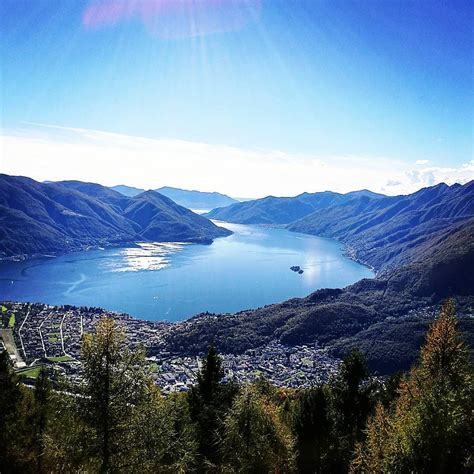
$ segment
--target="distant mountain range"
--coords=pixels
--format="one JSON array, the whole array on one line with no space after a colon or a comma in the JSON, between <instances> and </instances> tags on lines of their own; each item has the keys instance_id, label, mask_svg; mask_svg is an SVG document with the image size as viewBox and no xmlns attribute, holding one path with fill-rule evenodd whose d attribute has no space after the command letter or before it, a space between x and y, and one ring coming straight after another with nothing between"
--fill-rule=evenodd
<instances>
[{"instance_id":1,"label":"distant mountain range","mask_svg":"<svg viewBox=\"0 0 474 474\"><path fill-rule=\"evenodd\" d=\"M344 289L321 289L308 296L231 315L200 315L180 325L168 334L167 345L172 352L194 354L204 351L211 340L221 351L239 353L277 339L289 345L318 343L339 357L356 346L366 353L371 368L383 374L409 367L414 361L427 329L443 299L449 296L456 298L460 315L460 328L472 350L474 343L474 180L464 185L439 185L422 189L410 195L389 197L365 191L343 194L329 192L298 195L293 198L268 197L213 210L206 216L233 222L283 225L290 230L335 238L344 243L350 256L377 269L377 278L362 280ZM140 240L205 242L231 233L156 192L148 191L129 197L100 185L75 181L44 184L26 178L0 175L0 252L4 256L56 253L101 245L127 245Z\"/></svg>"},{"instance_id":2,"label":"distant mountain range","mask_svg":"<svg viewBox=\"0 0 474 474\"><path fill-rule=\"evenodd\" d=\"M228 230L215 225L207 219L177 204L170 199L154 191L147 191L133 197L128 197L101 185L76 181L65 181L53 183L39 183L29 178L4 175L0 175L0 256L7 257L22 255L53 254L95 246L116 246L130 244L139 241L172 241L210 243L214 238L232 234Z\"/></svg>"},{"instance_id":3,"label":"distant mountain range","mask_svg":"<svg viewBox=\"0 0 474 474\"><path fill-rule=\"evenodd\" d=\"M185 347L190 354L204 350L211 339L221 351L239 353L277 339L286 344L317 343L324 346L337 357L356 347L365 352L371 368L385 374L400 369L408 369L415 359L430 323L437 313L439 303L450 295L456 298L460 315L460 327L469 346L474 350L474 181L463 185L448 186L443 184L421 190L408 196L391 197L360 195L341 197L332 193L318 193L311 197L321 208L288 225L291 230L335 237L349 245L354 257L379 269L378 278L362 280L344 289L321 289L305 298L296 298L285 302L231 315L201 316L171 334L168 343L172 351ZM279 210L286 209L272 222L285 221L285 212L295 204L295 209L301 209L302 194L291 204L291 198L269 198L252 202L264 215L268 215L266 203ZM244 203L251 206L233 205L226 209L227 220L241 222L243 208L252 209L252 203ZM226 210L218 210L220 215Z\"/></svg>"},{"instance_id":4,"label":"distant mountain range","mask_svg":"<svg viewBox=\"0 0 474 474\"><path fill-rule=\"evenodd\" d=\"M337 239L346 244L350 255L354 258L379 270L386 270L407 262L416 257L424 247L431 245L434 240L448 237L453 225L461 223L474 217L474 181L462 186L458 184L450 186L444 184L422 189L415 193L405 196L385 196L365 190L343 194L324 192L311 194L305 193L292 198L269 197L216 209L206 214L209 218L237 223L268 224L284 224L289 230Z\"/></svg>"},{"instance_id":5,"label":"distant mountain range","mask_svg":"<svg viewBox=\"0 0 474 474\"><path fill-rule=\"evenodd\" d=\"M239 202L239 201L221 193L213 192L204 192L192 190L193 191L170 187L163 187L155 189L155 191L171 199L178 204L189 209L198 210L208 210L233 204ZM145 191L143 189L131 187L124 185L118 185L111 188L116 191L117 191L126 196L133 197Z\"/></svg>"},{"instance_id":6,"label":"distant mountain range","mask_svg":"<svg viewBox=\"0 0 474 474\"><path fill-rule=\"evenodd\" d=\"M324 209L335 205L339 205L358 197L365 197L377 199L385 196L366 190L342 194L329 191L313 193L304 193L294 197L278 197L270 196L259 199L236 203L226 207L222 207L214 209L205 215L209 218L235 223L248 224L289 224L310 214L320 209Z\"/></svg>"},{"instance_id":7,"label":"distant mountain range","mask_svg":"<svg viewBox=\"0 0 474 474\"><path fill-rule=\"evenodd\" d=\"M145 192L145 189L133 187L125 185L119 185L111 187L111 189L120 193L125 196L132 197L136 196L141 193Z\"/></svg>"},{"instance_id":8,"label":"distant mountain range","mask_svg":"<svg viewBox=\"0 0 474 474\"><path fill-rule=\"evenodd\" d=\"M365 196L359 197L334 205L320 209L288 225L289 230L334 238L348 245L357 259L379 270L386 270L414 260L424 251L430 248L433 244L448 238L451 233L461 225L474 217L474 180L464 185L455 184L451 186L444 184L422 189L410 195L379 198L375 199Z\"/></svg>"}]
</instances>

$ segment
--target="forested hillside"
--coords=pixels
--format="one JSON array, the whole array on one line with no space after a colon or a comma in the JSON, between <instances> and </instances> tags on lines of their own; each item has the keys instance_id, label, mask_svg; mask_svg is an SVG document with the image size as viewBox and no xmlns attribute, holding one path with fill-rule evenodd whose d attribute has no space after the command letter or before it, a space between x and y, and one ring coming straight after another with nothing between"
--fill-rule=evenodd
<instances>
[{"instance_id":1,"label":"forested hillside","mask_svg":"<svg viewBox=\"0 0 474 474\"><path fill-rule=\"evenodd\" d=\"M312 343L316 342L330 348L335 355L342 356L352 348L359 347L366 352L370 368L387 374L399 369L407 369L414 361L425 332L436 311L436 306L447 296L456 296L461 310L460 326L470 345L474 349L474 321L472 314L474 299L474 220L451 230L448 238L441 235L421 247L417 257L375 279L364 279L344 289L321 289L305 298L296 298L285 302L231 315L208 317L201 323L197 317L194 324L189 324L171 335L169 343L177 351L201 352L210 340L214 341L219 349L226 352L241 352L276 338L287 344Z\"/></svg>"},{"instance_id":2,"label":"forested hillside","mask_svg":"<svg viewBox=\"0 0 474 474\"><path fill-rule=\"evenodd\" d=\"M33 390L24 387L10 366L6 351L0 354L0 471L29 473L84 472L142 472L312 473L471 472L473 465L472 452L474 445L472 426L473 391L472 380L473 368L466 348L458 333L454 302L449 299L424 338L419 361L409 373L397 374L383 381L371 377L361 352L351 352L340 365L339 370L327 384L307 389L277 388L261 377L251 384L240 385L228 380L224 383L224 366L214 347L210 346L202 360L196 383L188 393L172 393L165 397L151 381L142 349L126 347L124 333L111 318L98 321L95 332L86 334L82 346L81 384L63 381L43 367L39 372Z\"/></svg>"},{"instance_id":3,"label":"forested hillside","mask_svg":"<svg viewBox=\"0 0 474 474\"><path fill-rule=\"evenodd\" d=\"M329 191L313 193L303 193L295 197L278 197L270 196L260 199L233 204L229 206L214 209L206 215L208 218L236 223L247 224L288 224L296 220L311 214L317 210L339 205L347 201L360 197L370 197L376 199L384 196L365 190L342 194Z\"/></svg>"},{"instance_id":4,"label":"forested hillside","mask_svg":"<svg viewBox=\"0 0 474 474\"><path fill-rule=\"evenodd\" d=\"M427 249L448 238L460 228L474 218L474 180L464 185L455 184L451 186L444 184L422 189L415 193L405 196L385 197L381 199L375 199L365 196L319 210L289 225L290 230L335 238L350 246L358 259L378 269L392 268L418 258Z\"/></svg>"},{"instance_id":5,"label":"forested hillside","mask_svg":"<svg viewBox=\"0 0 474 474\"><path fill-rule=\"evenodd\" d=\"M152 191L130 198L110 189L97 184L68 181L56 183L40 183L28 178L0 175L0 255L4 257L39 254L58 254L66 251L83 249L89 246L123 245L145 240L195 242L210 243L214 238L229 235L230 231L217 226L208 220L175 203L168 198Z\"/></svg>"}]
</instances>

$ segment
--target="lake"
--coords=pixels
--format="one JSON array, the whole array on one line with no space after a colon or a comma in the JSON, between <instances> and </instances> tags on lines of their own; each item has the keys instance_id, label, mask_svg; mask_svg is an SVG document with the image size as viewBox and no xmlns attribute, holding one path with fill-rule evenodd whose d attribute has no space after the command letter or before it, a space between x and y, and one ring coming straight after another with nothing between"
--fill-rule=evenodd
<instances>
[{"instance_id":1,"label":"lake","mask_svg":"<svg viewBox=\"0 0 474 474\"><path fill-rule=\"evenodd\" d=\"M293 297L305 296L317 289L343 287L363 278L373 277L373 272L368 268L344 257L341 252L341 244L333 240L289 232L284 229L222 223L217 223L235 232L231 236L215 240L212 245L203 245L172 243L146 243L133 248L119 248L71 253L59 257L35 259L21 262L0 262L0 299L9 300L92 306L128 313L141 319L179 321L201 312L233 312L283 301ZM291 271L290 266L301 266L305 273L299 274Z\"/></svg>"}]
</instances>

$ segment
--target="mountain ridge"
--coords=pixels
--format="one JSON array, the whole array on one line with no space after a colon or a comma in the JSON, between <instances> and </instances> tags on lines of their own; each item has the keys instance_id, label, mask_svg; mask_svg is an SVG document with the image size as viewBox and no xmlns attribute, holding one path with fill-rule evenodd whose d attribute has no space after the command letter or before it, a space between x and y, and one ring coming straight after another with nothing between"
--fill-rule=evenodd
<instances>
[{"instance_id":1,"label":"mountain ridge","mask_svg":"<svg viewBox=\"0 0 474 474\"><path fill-rule=\"evenodd\" d=\"M455 296L461 314L460 325L468 344L474 350L474 319L471 314L474 303L474 181L462 185L440 185L420 190L412 195L372 198L363 194L340 204L323 208L301 219L289 230L304 231L338 239L354 250L352 257L374 263L379 271L376 278L361 280L343 289L320 289L304 298L298 298L230 315L209 315L199 316L169 336L170 349L178 351L184 347L189 354L203 351L207 342L212 341L223 352L241 353L276 339L287 345L318 344L340 358L356 346L365 352L370 367L382 374L408 369L415 360L429 324L435 316L443 299Z\"/></svg>"},{"instance_id":2,"label":"mountain ridge","mask_svg":"<svg viewBox=\"0 0 474 474\"><path fill-rule=\"evenodd\" d=\"M343 194L328 191L316 193L303 193L295 197L283 198L271 196L252 201L234 204L227 207L215 209L204 215L208 218L236 223L276 225L282 225L292 231L336 239L346 245L347 254L352 258L379 271L385 271L407 261L408 257L417 253L417 247L422 246L437 233L447 229L451 224L468 220L474 216L474 180L463 185L457 184L450 186L443 183L431 187L423 188L412 194L393 196L385 196L364 190Z\"/></svg>"},{"instance_id":3,"label":"mountain ridge","mask_svg":"<svg viewBox=\"0 0 474 474\"><path fill-rule=\"evenodd\" d=\"M474 302L474 218L453 230L448 239L441 238L426 249L414 260L374 279L363 279L343 289L320 289L303 298L295 298L256 309L229 315L199 315L168 335L169 350L191 354L202 352L211 340L221 352L242 353L276 339L287 345L314 344L324 347L334 355L340 358L357 346L365 353L370 367L383 375L398 370L406 370L414 362L428 326L437 313L442 300L449 296L455 296L461 314L460 325L464 335L472 350L474 349L474 319L471 313Z\"/></svg>"},{"instance_id":4,"label":"mountain ridge","mask_svg":"<svg viewBox=\"0 0 474 474\"><path fill-rule=\"evenodd\" d=\"M214 209L205 215L209 218L219 220L242 224L289 224L312 213L318 209L342 203L353 198L365 195L369 195L374 198L381 198L386 196L364 190L343 194L331 191L327 191L312 193L305 192L293 197L284 197L268 196L254 200L236 203L229 206Z\"/></svg>"},{"instance_id":5,"label":"mountain ridge","mask_svg":"<svg viewBox=\"0 0 474 474\"><path fill-rule=\"evenodd\" d=\"M57 183L39 183L30 178L0 174L0 255L7 257L55 254L97 246L119 246L145 240L211 243L214 238L232 234L228 230L217 226L204 217L200 216L153 191L130 198L99 184L76 181L65 181ZM138 221L138 209L143 210L146 205L149 222L145 225L145 221Z\"/></svg>"},{"instance_id":6,"label":"mountain ridge","mask_svg":"<svg viewBox=\"0 0 474 474\"><path fill-rule=\"evenodd\" d=\"M206 192L194 190L187 190L174 187L164 186L164 187L153 189L155 191L171 199L178 204L189 209L202 210L207 210L228 205L239 202L239 201L224 194L216 192ZM137 188L124 185L118 185L110 188L126 196L133 197L145 191L144 189Z\"/></svg>"},{"instance_id":7,"label":"mountain ridge","mask_svg":"<svg viewBox=\"0 0 474 474\"><path fill-rule=\"evenodd\" d=\"M288 225L288 230L333 238L345 243L352 251L354 257L362 262L370 265L379 271L384 271L406 262L416 255L418 247L422 247L439 233L446 232L451 225L474 219L474 180L463 185L449 185L444 184L423 188L413 194L372 199L364 196L332 206L320 209Z\"/></svg>"}]
</instances>

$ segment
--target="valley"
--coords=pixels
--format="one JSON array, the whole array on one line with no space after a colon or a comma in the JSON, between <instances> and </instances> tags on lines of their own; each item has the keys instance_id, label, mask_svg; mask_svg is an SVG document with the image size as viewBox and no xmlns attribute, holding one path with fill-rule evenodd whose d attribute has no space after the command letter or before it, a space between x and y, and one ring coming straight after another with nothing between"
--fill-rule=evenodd
<instances>
[{"instance_id":1,"label":"valley","mask_svg":"<svg viewBox=\"0 0 474 474\"><path fill-rule=\"evenodd\" d=\"M304 296L318 288L344 286L374 275L369 269L343 256L341 245L333 240L290 232L286 230L234 224L218 223L233 233L229 237L216 239L211 245L194 245L187 243L140 243L134 246L69 253L52 258L37 258L17 262L5 261L0 264L0 293L5 300L41 302L58 305L93 306L128 313L141 319L176 321L191 317L200 312L230 313L259 307L299 296ZM300 264L305 272L300 275L294 274L289 268L296 263Z\"/></svg>"},{"instance_id":2,"label":"valley","mask_svg":"<svg viewBox=\"0 0 474 474\"><path fill-rule=\"evenodd\" d=\"M258 225L212 222L172 203L152 191L129 198L97 185L66 181L51 188L62 195L72 189L75 199L79 188L83 205L91 206L90 196L103 204L120 223L132 226L136 233L128 238L147 237L151 241L135 248L124 242L118 250L96 250L34 263L30 268L20 263L3 263L2 290L6 300L31 302L40 301L55 305L98 306L151 320L175 320L191 318L169 327L160 349L177 357L195 357L203 353L211 340L222 353L241 357L251 351L276 343L289 347L319 347L337 361L353 348L363 349L371 369L381 374L408 368L414 361L427 329L443 300L450 296L457 300L461 329L472 350L474 346L473 296L474 292L474 184L429 187L407 196L388 197L366 191L345 194L327 193L302 194L294 198L270 198L234 204L208 213L206 217L224 217L231 222L258 220ZM208 246L153 243L154 229L167 240L172 240L173 225L164 233L163 213L159 212L149 221L149 208L155 210L158 202L173 208L172 215L190 219L214 234L229 236ZM327 238L334 238L345 244L345 251L353 260L342 257L342 245ZM152 354L154 345L145 337L139 337ZM63 287L54 275L67 279L70 273L72 280ZM67 208L71 212L79 208L77 203ZM375 279L369 267L376 271Z\"/></svg>"}]
</instances>

